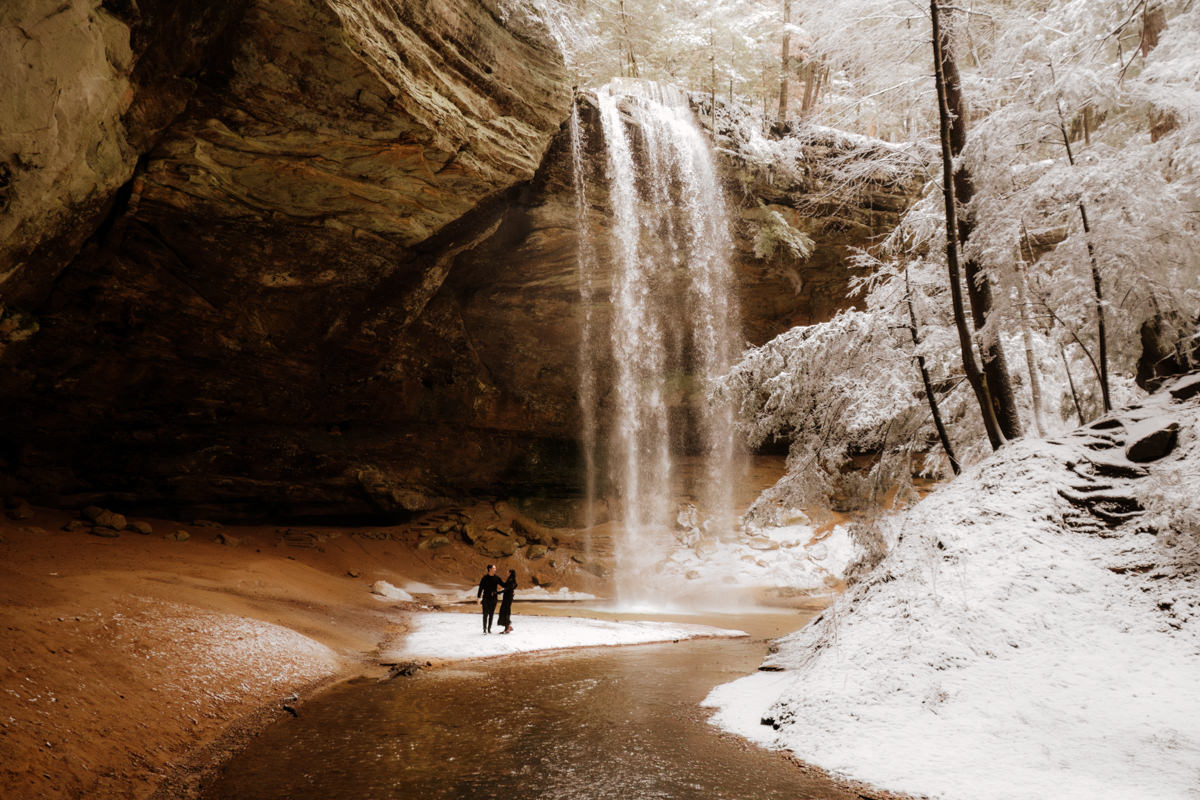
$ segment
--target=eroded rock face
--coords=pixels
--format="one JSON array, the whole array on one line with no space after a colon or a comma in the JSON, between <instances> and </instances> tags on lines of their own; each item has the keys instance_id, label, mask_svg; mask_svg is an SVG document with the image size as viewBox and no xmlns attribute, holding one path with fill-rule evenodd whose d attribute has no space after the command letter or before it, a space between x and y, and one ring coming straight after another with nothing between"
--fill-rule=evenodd
<instances>
[{"instance_id":1,"label":"eroded rock face","mask_svg":"<svg viewBox=\"0 0 1200 800\"><path fill-rule=\"evenodd\" d=\"M476 384L448 381L446 373L477 372L455 305L437 297L455 256L493 231L507 190L532 177L571 102L561 58L537 22L516 4L478 0L259 0L217 19L222 3L96 3L71 6L58 27L32 24L59 4L28 0L8 35L32 39L19 55L82 97L101 84L95 107L59 106L77 140L59 133L37 180L60 185L64 169L83 189L18 206L23 219L42 221L9 237L20 252L4 251L4 352L7 468L45 499L72 502L75 494L104 489L120 498L234 511L240 507L301 512L415 508L438 499L428 464L442 483L463 487L470 475L502 472L516 456L500 444L473 460L468 442ZM66 65L47 60L46 52L67 44L71 30L89 45ZM74 163L97 139L117 155L88 172ZM46 90L13 114L33 118L53 101ZM6 198L36 198L39 186L14 185ZM44 252L54 245L75 258L69 268ZM180 33L176 64L158 42L169 43ZM455 454L450 464L432 454L445 442ZM28 147L47 147L31 126ZM89 214L72 205L80 193Z\"/></svg>"},{"instance_id":2,"label":"eroded rock face","mask_svg":"<svg viewBox=\"0 0 1200 800\"><path fill-rule=\"evenodd\" d=\"M78 71L106 69L132 90L94 111L114 124L113 160L104 174L77 176L98 212L71 211L13 239L30 255L6 256L3 292L9 347L0 357L0 471L34 500L65 505L100 499L119 508L216 517L407 514L473 495L565 494L581 486L577 366L581 310L577 282L575 204L566 120L571 100L561 60L535 19L485 0L262 0L238 5L140 2L90 5L96 37L129 37L133 61L92 51ZM892 226L909 197L903 181L884 181L863 196L819 211L828 194L818 180L766 174L730 139L722 164L738 216L740 290L747 338L760 343L793 324L824 318L845 303L845 244L865 245ZM817 247L809 260L754 258L755 217L770 207L812 237ZM609 224L599 125L585 123L591 144L588 223L601 242ZM149 33L160 29L180 36L179 63ZM53 240L71 263L35 252ZM44 208L71 209L71 201L50 197ZM70 111L82 137L86 114Z\"/></svg>"}]
</instances>

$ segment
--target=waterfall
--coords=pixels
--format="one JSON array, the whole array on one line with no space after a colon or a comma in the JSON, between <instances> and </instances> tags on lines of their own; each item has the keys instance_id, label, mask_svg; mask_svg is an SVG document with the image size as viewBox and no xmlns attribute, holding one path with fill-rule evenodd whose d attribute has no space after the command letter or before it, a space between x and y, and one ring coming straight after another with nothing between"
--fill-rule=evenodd
<instances>
[{"instance_id":1,"label":"waterfall","mask_svg":"<svg viewBox=\"0 0 1200 800\"><path fill-rule=\"evenodd\" d=\"M569 123L572 152L572 166L576 208L577 253L578 279L583 315L579 353L580 399L582 422L582 441L585 463L585 500L584 527L590 529L594 523L594 507L596 496L596 394L593 343L594 330L593 287L596 271L595 253L588 214L588 201L584 171L584 154L586 146L581 129L577 104L572 102L572 111Z\"/></svg>"},{"instance_id":2,"label":"waterfall","mask_svg":"<svg viewBox=\"0 0 1200 800\"><path fill-rule=\"evenodd\" d=\"M652 569L673 542L678 495L693 499L715 533L733 529L732 492L735 476L731 410L706 402L707 382L728 369L740 344L740 324L730 260L732 245L725 205L712 154L684 95L679 89L642 81L614 81L596 92L606 160L604 166L612 224L606 247L612 281L605 287L610 317L607 342L600 341L593 309L600 297L598 247L590 227L579 229L580 290L585 308L580 395L585 423L585 450L607 446L603 460L589 454L588 466L604 462L619 530L614 541L618 598L622 603L653 599L664 587L655 586ZM586 225L587 201L577 117L572 116L577 201L581 224ZM676 475L683 455L701 460L699 474ZM597 410L605 396L608 401L603 425ZM611 375L599 375L600 364L610 364Z\"/></svg>"}]
</instances>

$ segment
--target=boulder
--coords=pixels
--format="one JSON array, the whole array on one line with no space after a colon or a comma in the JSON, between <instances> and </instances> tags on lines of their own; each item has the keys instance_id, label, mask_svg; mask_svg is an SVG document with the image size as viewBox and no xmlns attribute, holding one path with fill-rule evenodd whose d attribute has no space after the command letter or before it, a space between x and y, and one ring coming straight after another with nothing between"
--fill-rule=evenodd
<instances>
[{"instance_id":1,"label":"boulder","mask_svg":"<svg viewBox=\"0 0 1200 800\"><path fill-rule=\"evenodd\" d=\"M26 520L32 518L35 514L33 508L27 503L22 501L20 504L13 508L9 509L6 513L9 518L16 521Z\"/></svg>"},{"instance_id":2,"label":"boulder","mask_svg":"<svg viewBox=\"0 0 1200 800\"><path fill-rule=\"evenodd\" d=\"M531 576L531 583L535 586L546 588L553 585L554 581L544 574L535 572Z\"/></svg>"},{"instance_id":3,"label":"boulder","mask_svg":"<svg viewBox=\"0 0 1200 800\"><path fill-rule=\"evenodd\" d=\"M548 548L544 545L534 544L529 546L526 552L526 558L533 560L540 559L546 556L548 552Z\"/></svg>"},{"instance_id":4,"label":"boulder","mask_svg":"<svg viewBox=\"0 0 1200 800\"><path fill-rule=\"evenodd\" d=\"M62 530L68 532L72 532L90 527L88 522L84 520L80 520L71 520L62 526Z\"/></svg>"},{"instance_id":5,"label":"boulder","mask_svg":"<svg viewBox=\"0 0 1200 800\"><path fill-rule=\"evenodd\" d=\"M418 545L418 550L433 550L450 545L450 540L447 536L440 534L436 534L422 539Z\"/></svg>"},{"instance_id":6,"label":"boulder","mask_svg":"<svg viewBox=\"0 0 1200 800\"><path fill-rule=\"evenodd\" d=\"M491 532L479 540L475 546L479 552L489 557L504 558L513 556L518 548L517 543L514 537L495 532Z\"/></svg>"},{"instance_id":7,"label":"boulder","mask_svg":"<svg viewBox=\"0 0 1200 800\"><path fill-rule=\"evenodd\" d=\"M132 521L127 524L127 529L142 535L151 535L153 532L153 528L150 523L143 521Z\"/></svg>"},{"instance_id":8,"label":"boulder","mask_svg":"<svg viewBox=\"0 0 1200 800\"><path fill-rule=\"evenodd\" d=\"M241 543L241 539L224 532L220 532L215 538L216 541L223 545L231 547L238 547Z\"/></svg>"},{"instance_id":9,"label":"boulder","mask_svg":"<svg viewBox=\"0 0 1200 800\"><path fill-rule=\"evenodd\" d=\"M124 515L108 510L102 510L92 521L98 526L110 528L114 530L119 531L126 529L128 522Z\"/></svg>"},{"instance_id":10,"label":"boulder","mask_svg":"<svg viewBox=\"0 0 1200 800\"><path fill-rule=\"evenodd\" d=\"M164 538L175 541L181 542L190 539L190 532L181 529L165 536Z\"/></svg>"},{"instance_id":11,"label":"boulder","mask_svg":"<svg viewBox=\"0 0 1200 800\"><path fill-rule=\"evenodd\" d=\"M1173 399L1178 402L1183 402L1191 399L1200 394L1200 373L1195 373L1179 379L1168 390Z\"/></svg>"},{"instance_id":12,"label":"boulder","mask_svg":"<svg viewBox=\"0 0 1200 800\"><path fill-rule=\"evenodd\" d=\"M1145 463L1160 459L1167 455L1176 447L1179 423L1166 418L1156 417L1143 420L1130 427L1125 452L1126 457L1131 461Z\"/></svg>"},{"instance_id":13,"label":"boulder","mask_svg":"<svg viewBox=\"0 0 1200 800\"><path fill-rule=\"evenodd\" d=\"M90 529L91 534L99 537L108 538L117 538L120 534L117 530L104 526L95 526Z\"/></svg>"}]
</instances>

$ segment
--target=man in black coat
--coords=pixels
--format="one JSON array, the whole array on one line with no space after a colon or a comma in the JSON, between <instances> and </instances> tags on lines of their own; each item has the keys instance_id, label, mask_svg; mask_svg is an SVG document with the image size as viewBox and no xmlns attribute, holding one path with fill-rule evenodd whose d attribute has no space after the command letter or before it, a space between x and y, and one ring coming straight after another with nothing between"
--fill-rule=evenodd
<instances>
[{"instance_id":1,"label":"man in black coat","mask_svg":"<svg viewBox=\"0 0 1200 800\"><path fill-rule=\"evenodd\" d=\"M481 601L482 612L483 632L488 635L491 631L501 580L496 574L496 568L494 564L489 564L486 574L482 577L477 590L477 599Z\"/></svg>"}]
</instances>

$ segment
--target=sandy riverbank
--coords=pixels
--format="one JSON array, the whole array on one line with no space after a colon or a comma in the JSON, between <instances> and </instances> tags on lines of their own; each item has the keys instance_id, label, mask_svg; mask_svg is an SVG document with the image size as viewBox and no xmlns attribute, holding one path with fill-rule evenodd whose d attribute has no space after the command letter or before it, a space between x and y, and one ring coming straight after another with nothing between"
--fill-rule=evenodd
<instances>
[{"instance_id":1,"label":"sandy riverbank","mask_svg":"<svg viewBox=\"0 0 1200 800\"><path fill-rule=\"evenodd\" d=\"M408 587L471 583L487 559L462 544L424 551L403 529L305 528L305 536L285 536L275 527L222 527L149 520L155 532L145 536L127 530L115 539L62 529L73 513L35 508L30 519L0 521L0 794L6 798L133 798L181 796L193 775L272 719L296 709L320 687L358 674L385 675L379 656L403 637L410 614L424 604L381 599L369 591L377 579ZM579 588L597 589L596 580L581 574ZM165 537L182 528L191 534L185 542ZM529 566L513 561L520 574Z\"/></svg>"}]
</instances>

